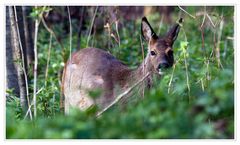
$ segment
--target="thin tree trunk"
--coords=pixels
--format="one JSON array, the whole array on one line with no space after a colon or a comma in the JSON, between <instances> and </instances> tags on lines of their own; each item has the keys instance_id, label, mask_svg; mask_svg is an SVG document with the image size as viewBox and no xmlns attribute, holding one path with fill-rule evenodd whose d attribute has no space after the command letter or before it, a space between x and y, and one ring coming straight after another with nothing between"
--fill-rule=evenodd
<instances>
[{"instance_id":1,"label":"thin tree trunk","mask_svg":"<svg viewBox=\"0 0 240 145\"><path fill-rule=\"evenodd\" d=\"M10 8L8 6L6 9L6 65L7 73L6 71L7 79L7 83L6 81L7 87L7 89L14 89L13 92L16 96L20 96L20 92L18 82L18 76L16 68L14 64L14 60L13 51L11 40L11 27L9 12Z\"/></svg>"},{"instance_id":2,"label":"thin tree trunk","mask_svg":"<svg viewBox=\"0 0 240 145\"><path fill-rule=\"evenodd\" d=\"M37 47L38 31L40 21L37 18L35 21L35 30L34 35L35 33L34 40L34 59L35 57L34 64L34 82L33 86L34 84L33 89L33 98L34 114L34 118L38 117L37 116L37 97L36 99L37 95L37 74L38 60L37 55L38 55L37 51ZM41 16L42 18L42 15Z\"/></svg>"},{"instance_id":3,"label":"thin tree trunk","mask_svg":"<svg viewBox=\"0 0 240 145\"><path fill-rule=\"evenodd\" d=\"M22 108L24 112L27 110L27 102L26 97L27 95L26 90L26 86L23 69L24 69L22 65L23 64L21 54L20 44L19 40L20 40L17 30L17 23L15 20L14 9L11 5L10 7L8 7L10 19L11 35L11 45L13 56L14 65L17 71L17 75L19 88L20 103Z\"/></svg>"}]
</instances>

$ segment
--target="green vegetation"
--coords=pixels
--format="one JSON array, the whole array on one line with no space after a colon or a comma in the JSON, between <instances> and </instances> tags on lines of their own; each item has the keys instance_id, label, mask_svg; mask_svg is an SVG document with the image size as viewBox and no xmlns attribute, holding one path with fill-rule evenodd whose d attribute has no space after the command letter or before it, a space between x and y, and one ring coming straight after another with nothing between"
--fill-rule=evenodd
<instances>
[{"instance_id":1,"label":"green vegetation","mask_svg":"<svg viewBox=\"0 0 240 145\"><path fill-rule=\"evenodd\" d=\"M46 68L47 64L50 34L42 25L40 25L38 37L38 80L37 87L39 91L37 95L37 118L31 121L29 118L24 119L25 113L21 111L20 102L18 98L13 94L7 99L6 108L6 138L128 138L171 138L234 138L234 41L228 37L233 37L234 31L233 15L234 11L234 7L210 7L208 13L215 25L215 29L207 17L203 26L204 38L204 49L203 45L200 25L201 26L203 20L203 16L198 16L194 19L184 13L180 9L176 8L173 13L173 21L177 20L180 11L184 16L184 22L174 46L174 50L175 64L173 68L169 69L161 79L154 79L154 88L145 91L145 96L143 99L136 96L130 101L123 108L118 104L103 113L102 117L96 118L95 115L97 109L93 107L85 112L81 112L73 109L69 116L64 116L60 109L60 88L59 84L60 78L59 72L63 69L64 63L64 58L68 58L69 54L69 35L63 32L63 22L52 27L57 36L62 36L62 41L65 50L63 51L57 41L52 38L52 45L47 75L46 79ZM133 68L142 62L142 56L140 38L140 19L132 21L126 21L121 17L119 21L125 25L118 29L121 40L120 46L111 36L111 48L108 48L108 41L109 37L107 31L98 32L90 37L89 45L107 50L119 59ZM156 32L157 31L161 17L158 12L147 17ZM76 51L77 37L77 21L72 21L73 32L72 51ZM198 12L204 10L204 7L184 7L188 12L194 15ZM85 48L88 35L87 30L81 35L81 48ZM167 24L163 23L161 29L161 34L164 34L169 28ZM30 96L33 96L33 78L31 78L29 88ZM90 27L91 20L86 20L86 27ZM221 30L221 16L223 16L223 26ZM147 43L144 41L145 55L146 53ZM219 59L217 56L217 47L219 47ZM92 92L93 97L100 92ZM113 24L113 31L117 29ZM101 13L96 16L101 18ZM12 90L7 90L10 95ZM54 6L50 9L54 12Z\"/></svg>"}]
</instances>

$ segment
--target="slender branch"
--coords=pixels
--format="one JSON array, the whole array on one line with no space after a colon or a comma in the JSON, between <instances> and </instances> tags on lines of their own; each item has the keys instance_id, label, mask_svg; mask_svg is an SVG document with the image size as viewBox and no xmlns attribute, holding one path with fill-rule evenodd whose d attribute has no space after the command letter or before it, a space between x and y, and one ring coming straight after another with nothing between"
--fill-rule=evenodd
<instances>
[{"instance_id":1,"label":"slender branch","mask_svg":"<svg viewBox=\"0 0 240 145\"><path fill-rule=\"evenodd\" d=\"M145 58L144 55L145 57L144 50L144 49L142 41L142 37L140 34L140 38L141 46L142 54L143 62L145 62ZM145 63L143 63L143 73L145 76ZM143 91L142 89L143 93L142 91L143 95L143 99L145 97L144 86L143 84Z\"/></svg>"},{"instance_id":2,"label":"slender branch","mask_svg":"<svg viewBox=\"0 0 240 145\"><path fill-rule=\"evenodd\" d=\"M202 78L200 79L201 83L202 91L204 91L204 83Z\"/></svg>"},{"instance_id":3,"label":"slender branch","mask_svg":"<svg viewBox=\"0 0 240 145\"><path fill-rule=\"evenodd\" d=\"M184 56L185 70L186 80L187 78L186 82L187 80L187 86L188 90L189 100L191 99L190 92L190 87L189 78L188 69L187 58L186 54L187 52L187 47L189 46L186 46L185 50L186 48L186 50L183 54ZM185 37L185 41L188 42L187 38L186 33L183 27L182 28L182 29L184 33Z\"/></svg>"},{"instance_id":4,"label":"slender branch","mask_svg":"<svg viewBox=\"0 0 240 145\"><path fill-rule=\"evenodd\" d=\"M206 62L205 62L207 70L207 75L206 73L207 77L206 76L207 80L208 81L211 79L209 66L210 64L209 60L208 58Z\"/></svg>"},{"instance_id":5,"label":"slender branch","mask_svg":"<svg viewBox=\"0 0 240 145\"><path fill-rule=\"evenodd\" d=\"M118 30L118 20L115 21L117 36L118 36L119 49L121 44L120 40L120 36Z\"/></svg>"},{"instance_id":6,"label":"slender branch","mask_svg":"<svg viewBox=\"0 0 240 145\"><path fill-rule=\"evenodd\" d=\"M38 17L35 21L35 26L34 41L34 59L35 57L34 62L34 80L33 84L34 82L33 89L33 98L34 114L35 119L37 116L37 104L36 99L37 95L36 97L37 93L37 74L38 58L37 47L38 31L40 23L43 19L43 15L44 11L40 11L42 12L39 15L39 19ZM45 8L46 7L42 8L45 9ZM36 5L35 7L37 7Z\"/></svg>"},{"instance_id":7,"label":"slender branch","mask_svg":"<svg viewBox=\"0 0 240 145\"><path fill-rule=\"evenodd\" d=\"M19 29L18 24L18 20L17 15L16 8L14 5L14 10L16 25L17 32L19 44L21 52L22 64L21 68L22 68L24 76L25 83L26 87L26 94L28 108L30 105L29 93L28 86L28 77L27 77L24 59L23 49L21 41ZM31 110L29 115L31 120L32 120L32 113Z\"/></svg>"},{"instance_id":8,"label":"slender branch","mask_svg":"<svg viewBox=\"0 0 240 145\"><path fill-rule=\"evenodd\" d=\"M37 83L37 71L38 59L37 55L38 57L37 50L37 41L38 35L39 21L37 18L35 21L35 31L34 35L35 33L34 40L34 59L35 57L34 64L34 83L33 98L34 114L35 119L37 116L37 110L36 99Z\"/></svg>"},{"instance_id":9,"label":"slender branch","mask_svg":"<svg viewBox=\"0 0 240 145\"><path fill-rule=\"evenodd\" d=\"M228 37L226 39L230 40L234 40L234 37L230 36L226 36Z\"/></svg>"},{"instance_id":10,"label":"slender branch","mask_svg":"<svg viewBox=\"0 0 240 145\"><path fill-rule=\"evenodd\" d=\"M87 46L85 47L88 47L89 42L92 30L92 29L95 19L98 8L98 6L97 6L94 13L93 18L91 22L90 28L87 40Z\"/></svg>"},{"instance_id":11,"label":"slender branch","mask_svg":"<svg viewBox=\"0 0 240 145\"><path fill-rule=\"evenodd\" d=\"M159 25L158 32L157 34L160 35L161 30L162 26L163 18L164 20L164 15L162 15Z\"/></svg>"},{"instance_id":12,"label":"slender branch","mask_svg":"<svg viewBox=\"0 0 240 145\"><path fill-rule=\"evenodd\" d=\"M187 82L188 91L189 99L190 101L190 87L189 80L188 69L187 60L186 53L184 53L184 58L185 66L185 70Z\"/></svg>"},{"instance_id":13,"label":"slender branch","mask_svg":"<svg viewBox=\"0 0 240 145\"><path fill-rule=\"evenodd\" d=\"M216 55L218 63L218 67L219 67L223 68L220 57L220 45L222 33L223 25L224 25L224 21L222 19L220 22L220 25L218 33L218 40L216 50Z\"/></svg>"},{"instance_id":14,"label":"slender branch","mask_svg":"<svg viewBox=\"0 0 240 145\"><path fill-rule=\"evenodd\" d=\"M206 6L204 6L204 16L202 21L201 28L203 27L206 17Z\"/></svg>"},{"instance_id":15,"label":"slender branch","mask_svg":"<svg viewBox=\"0 0 240 145\"><path fill-rule=\"evenodd\" d=\"M55 39L60 45L62 49L63 50L64 50L64 46L63 45L59 40L53 30L50 28L49 27L46 23L45 19L44 18L43 16L41 20L44 26L48 32L52 34Z\"/></svg>"},{"instance_id":16,"label":"slender branch","mask_svg":"<svg viewBox=\"0 0 240 145\"><path fill-rule=\"evenodd\" d=\"M150 74L149 71L144 77L132 86L126 90L126 91L121 94L117 96L115 100L101 111L97 113L96 117L97 116L98 117L103 113L106 111L115 104L123 97L125 96L130 92L138 85L146 79Z\"/></svg>"},{"instance_id":17,"label":"slender branch","mask_svg":"<svg viewBox=\"0 0 240 145\"><path fill-rule=\"evenodd\" d=\"M32 100L30 105L29 106L27 111L24 117L24 120L31 111L31 107L33 106L33 100ZM42 91L43 89L43 87L37 91L36 94L36 95Z\"/></svg>"},{"instance_id":18,"label":"slender branch","mask_svg":"<svg viewBox=\"0 0 240 145\"><path fill-rule=\"evenodd\" d=\"M215 26L211 18L207 13L206 15L214 28L215 28Z\"/></svg>"},{"instance_id":19,"label":"slender branch","mask_svg":"<svg viewBox=\"0 0 240 145\"><path fill-rule=\"evenodd\" d=\"M203 16L204 14L203 18L200 28L201 32L202 44L202 49L204 53L204 56L206 56L205 44L204 37L204 31L203 26L205 22L206 18L206 14L207 14L206 10L206 6L204 6L204 11Z\"/></svg>"},{"instance_id":20,"label":"slender branch","mask_svg":"<svg viewBox=\"0 0 240 145\"><path fill-rule=\"evenodd\" d=\"M173 78L174 72L175 72L175 68L177 63L176 63L174 64L173 65L173 69L170 80L168 86L168 95L170 92L171 86Z\"/></svg>"},{"instance_id":21,"label":"slender branch","mask_svg":"<svg viewBox=\"0 0 240 145\"><path fill-rule=\"evenodd\" d=\"M192 15L185 10L180 6L178 6L180 10L181 10L191 17L195 19L196 17Z\"/></svg>"},{"instance_id":22,"label":"slender branch","mask_svg":"<svg viewBox=\"0 0 240 145\"><path fill-rule=\"evenodd\" d=\"M108 45L108 49L110 52L110 46L111 48L110 44L111 45L110 43L112 42L111 39L111 31L110 24L107 22L105 26L104 24L104 28L106 28L108 33L108 40L107 38Z\"/></svg>"},{"instance_id":23,"label":"slender branch","mask_svg":"<svg viewBox=\"0 0 240 145\"><path fill-rule=\"evenodd\" d=\"M116 37L112 32L110 36L113 37L115 41L119 44L119 41L117 37L116 39ZM119 46L120 48L120 45Z\"/></svg>"}]
</instances>

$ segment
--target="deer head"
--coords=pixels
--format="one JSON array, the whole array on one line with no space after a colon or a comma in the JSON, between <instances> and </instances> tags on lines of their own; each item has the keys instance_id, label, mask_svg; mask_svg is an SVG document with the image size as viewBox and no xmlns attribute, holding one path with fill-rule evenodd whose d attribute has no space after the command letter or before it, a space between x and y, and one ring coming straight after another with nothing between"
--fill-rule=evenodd
<instances>
[{"instance_id":1,"label":"deer head","mask_svg":"<svg viewBox=\"0 0 240 145\"><path fill-rule=\"evenodd\" d=\"M171 67L172 67L173 63L174 63L173 48L174 41L175 41L178 35L180 28L180 27L179 23L182 23L182 18L180 18L179 22L170 28L170 29L166 34L165 36L161 37L157 36L157 35L153 30L146 17L143 17L142 20L141 27L142 35L144 38L148 43L148 54L146 59L148 67L149 65L152 71L161 75L162 74L164 69Z\"/></svg>"}]
</instances>

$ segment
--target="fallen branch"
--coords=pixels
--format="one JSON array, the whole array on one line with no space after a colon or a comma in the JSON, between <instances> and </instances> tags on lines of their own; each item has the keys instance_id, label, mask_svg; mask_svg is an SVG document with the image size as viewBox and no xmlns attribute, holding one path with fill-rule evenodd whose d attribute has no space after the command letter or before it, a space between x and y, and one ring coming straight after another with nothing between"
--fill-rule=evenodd
<instances>
[{"instance_id":1,"label":"fallen branch","mask_svg":"<svg viewBox=\"0 0 240 145\"><path fill-rule=\"evenodd\" d=\"M149 71L145 76L131 87L126 90L126 91L121 94L117 96L115 100L101 111L97 113L96 117L97 116L98 117L103 113L106 111L115 104L122 98L128 94L130 92L138 85L143 81L146 79L144 78L146 78L150 75Z\"/></svg>"}]
</instances>

